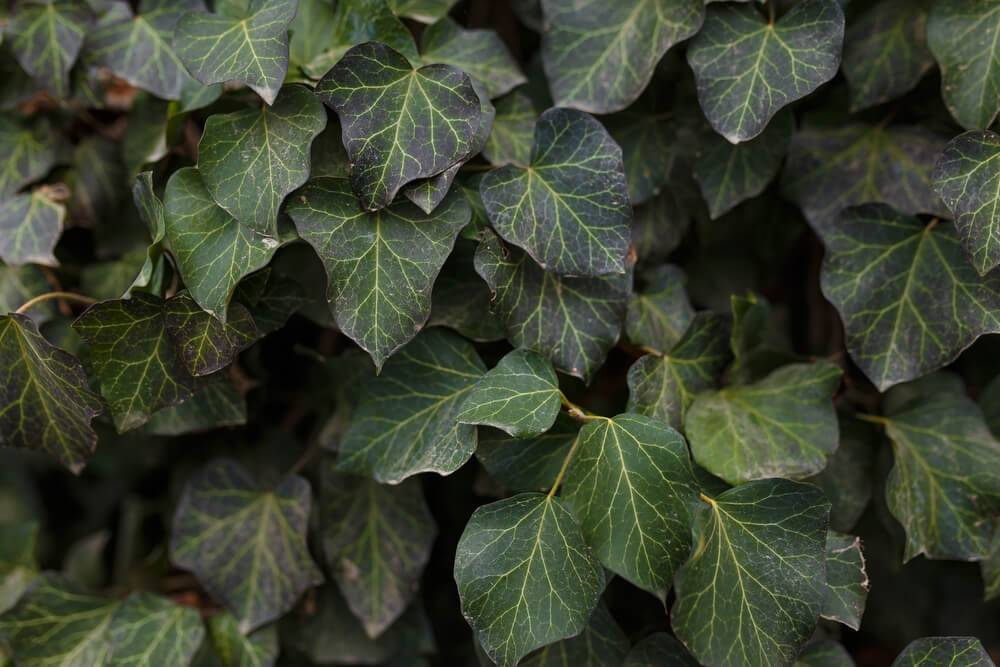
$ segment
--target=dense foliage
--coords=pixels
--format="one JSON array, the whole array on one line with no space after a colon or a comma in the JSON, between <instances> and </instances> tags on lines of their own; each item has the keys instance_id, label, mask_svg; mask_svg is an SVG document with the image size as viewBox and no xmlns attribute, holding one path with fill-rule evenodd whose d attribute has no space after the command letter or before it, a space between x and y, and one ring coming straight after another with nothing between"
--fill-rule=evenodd
<instances>
[{"instance_id":1,"label":"dense foliage","mask_svg":"<svg viewBox=\"0 0 1000 667\"><path fill-rule=\"evenodd\" d=\"M989 130L1000 110L1000 3L996 0L213 0L21 0L0 7L0 581L0 665L501 665L800 665L991 665L1000 652L1000 187L1000 135Z\"/></svg>"}]
</instances>

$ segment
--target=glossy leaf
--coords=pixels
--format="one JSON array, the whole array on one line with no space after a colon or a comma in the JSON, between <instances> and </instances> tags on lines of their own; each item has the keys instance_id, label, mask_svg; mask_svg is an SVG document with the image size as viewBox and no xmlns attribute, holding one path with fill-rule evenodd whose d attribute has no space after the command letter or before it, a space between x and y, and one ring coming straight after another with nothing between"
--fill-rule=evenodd
<instances>
[{"instance_id":1,"label":"glossy leaf","mask_svg":"<svg viewBox=\"0 0 1000 667\"><path fill-rule=\"evenodd\" d=\"M492 478L501 485L520 491L537 491L550 488L556 478L566 456L577 437L580 427L579 423L564 412L560 412L551 428L544 433L528 438L513 438L499 430L487 428L479 429L476 457Z\"/></svg>"},{"instance_id":2,"label":"glossy leaf","mask_svg":"<svg viewBox=\"0 0 1000 667\"><path fill-rule=\"evenodd\" d=\"M866 600L870 585L863 555L860 538L850 535L830 531L827 537L826 548L826 576L828 589L821 613L822 617L842 623L855 630L860 628Z\"/></svg>"},{"instance_id":3,"label":"glossy leaf","mask_svg":"<svg viewBox=\"0 0 1000 667\"><path fill-rule=\"evenodd\" d=\"M688 47L687 56L697 82L699 102L713 128L731 143L746 141L761 133L775 114L784 106L807 95L834 76L838 70L844 33L844 15L836 0L804 0L775 22L769 22L750 4L714 5L708 8L704 25Z\"/></svg>"},{"instance_id":4,"label":"glossy leaf","mask_svg":"<svg viewBox=\"0 0 1000 667\"><path fill-rule=\"evenodd\" d=\"M133 593L119 605L112 617L107 631L112 647L109 665L128 665L152 667L171 664L189 664L206 634L199 613L193 608L180 606L166 598L149 592Z\"/></svg>"},{"instance_id":5,"label":"glossy leaf","mask_svg":"<svg viewBox=\"0 0 1000 667\"><path fill-rule=\"evenodd\" d=\"M667 264L656 268L650 273L646 289L642 292L634 293L630 300L626 316L625 329L627 336L632 343L657 350L670 350L682 337L694 318L695 314L685 291L687 279L680 267Z\"/></svg>"},{"instance_id":6,"label":"glossy leaf","mask_svg":"<svg viewBox=\"0 0 1000 667\"><path fill-rule=\"evenodd\" d=\"M11 45L18 62L28 74L58 97L68 97L70 90L69 70L77 58L93 19L91 11L83 0L56 0L24 3L12 17L6 28L6 33L12 37Z\"/></svg>"},{"instance_id":7,"label":"glossy leaf","mask_svg":"<svg viewBox=\"0 0 1000 667\"><path fill-rule=\"evenodd\" d=\"M230 306L227 321L225 325L203 310L186 293L167 300L163 306L164 324L169 335L175 344L180 357L189 372L196 376L207 375L223 368L233 361L238 353L253 343L258 337L253 318L247 309L237 302Z\"/></svg>"},{"instance_id":8,"label":"glossy leaf","mask_svg":"<svg viewBox=\"0 0 1000 667\"><path fill-rule=\"evenodd\" d=\"M679 667L698 667L697 663L675 637L663 632L658 632L644 638L635 644L629 652L624 663L623 667L657 667L661 665L675 665Z\"/></svg>"},{"instance_id":9,"label":"glossy leaf","mask_svg":"<svg viewBox=\"0 0 1000 667\"><path fill-rule=\"evenodd\" d=\"M474 426L457 423L454 418L462 401L486 370L472 345L448 330L434 328L425 331L415 338L386 365L377 379L367 384L350 428L344 436L338 456L338 470L370 475L381 483L398 483L408 477L423 472L452 473L467 461L476 447L476 431Z\"/></svg>"},{"instance_id":10,"label":"glossy leaf","mask_svg":"<svg viewBox=\"0 0 1000 667\"><path fill-rule=\"evenodd\" d=\"M495 116L491 132L482 152L484 158L496 166L510 163L526 166L530 163L534 131L538 115L530 98L520 91L515 91L495 102Z\"/></svg>"},{"instance_id":11,"label":"glossy leaf","mask_svg":"<svg viewBox=\"0 0 1000 667\"><path fill-rule=\"evenodd\" d=\"M498 34L492 30L466 30L446 16L424 29L421 41L421 59L428 64L441 63L461 69L484 84L490 98L499 97L527 80L520 70L517 63Z\"/></svg>"},{"instance_id":12,"label":"glossy leaf","mask_svg":"<svg viewBox=\"0 0 1000 667\"><path fill-rule=\"evenodd\" d=\"M482 180L480 192L492 225L504 239L522 247L545 269L562 274L593 276L625 272L625 257L629 244L629 223L631 216L621 150L600 123L587 114L570 109L556 108L543 113L536 126L531 161L528 167L509 165L489 172Z\"/></svg>"},{"instance_id":13,"label":"glossy leaf","mask_svg":"<svg viewBox=\"0 0 1000 667\"><path fill-rule=\"evenodd\" d=\"M53 200L46 188L39 188L33 192L16 195L0 204L0 257L5 263L17 266L32 263L55 266L59 263L53 255L53 250L62 233L66 210L63 205Z\"/></svg>"},{"instance_id":14,"label":"glossy leaf","mask_svg":"<svg viewBox=\"0 0 1000 667\"><path fill-rule=\"evenodd\" d=\"M477 508L468 522L457 547L454 572L464 614L488 656L501 667L512 667L531 650L552 642L576 635L583 630L598 600L604 584L603 572L591 555L572 514L559 499L535 493L525 493Z\"/></svg>"},{"instance_id":15,"label":"glossy leaf","mask_svg":"<svg viewBox=\"0 0 1000 667\"><path fill-rule=\"evenodd\" d=\"M821 273L822 294L839 310L844 324L847 348L854 360L879 390L924 375L945 365L982 334L1000 331L1000 275L979 276L966 259L952 225L927 223L878 203L847 209L836 228L818 230L827 249Z\"/></svg>"},{"instance_id":16,"label":"glossy leaf","mask_svg":"<svg viewBox=\"0 0 1000 667\"><path fill-rule=\"evenodd\" d=\"M694 548L690 559L680 568L675 579L676 601L670 612L673 631L700 663L711 666L733 664L792 664L800 648L813 633L826 593L825 581L815 573L823 571L828 504L816 487L778 479L749 482L707 500L696 509L693 527Z\"/></svg>"},{"instance_id":17,"label":"glossy leaf","mask_svg":"<svg viewBox=\"0 0 1000 667\"><path fill-rule=\"evenodd\" d=\"M60 146L59 138L49 123L43 120L30 125L24 124L11 115L0 114L0 202L5 201L17 192L20 188L45 176L56 163Z\"/></svg>"},{"instance_id":18,"label":"glossy leaf","mask_svg":"<svg viewBox=\"0 0 1000 667\"><path fill-rule=\"evenodd\" d=\"M600 667L604 665L620 665L629 647L629 640L603 603L598 603L582 632L574 637L549 644L528 655L518 663L522 667Z\"/></svg>"},{"instance_id":19,"label":"glossy leaf","mask_svg":"<svg viewBox=\"0 0 1000 667\"><path fill-rule=\"evenodd\" d=\"M241 632L238 620L230 612L223 612L212 617L208 622L209 641L224 667L272 667L276 662L279 651L278 631L276 625L269 625L245 635Z\"/></svg>"},{"instance_id":20,"label":"glossy leaf","mask_svg":"<svg viewBox=\"0 0 1000 667\"><path fill-rule=\"evenodd\" d=\"M892 667L912 667L938 665L952 665L956 667L993 667L994 663L978 639L971 637L925 637L910 642L892 664Z\"/></svg>"},{"instance_id":21,"label":"glossy leaf","mask_svg":"<svg viewBox=\"0 0 1000 667\"><path fill-rule=\"evenodd\" d=\"M249 632L287 612L307 588L322 582L322 574L309 555L306 543L306 531L311 501L310 487L307 481L295 475L286 476L270 489L262 488L241 465L227 459L218 459L202 467L189 479L174 514L170 542L172 560L177 566L193 571L205 590L225 604L239 620L241 632Z\"/></svg>"}]
</instances>

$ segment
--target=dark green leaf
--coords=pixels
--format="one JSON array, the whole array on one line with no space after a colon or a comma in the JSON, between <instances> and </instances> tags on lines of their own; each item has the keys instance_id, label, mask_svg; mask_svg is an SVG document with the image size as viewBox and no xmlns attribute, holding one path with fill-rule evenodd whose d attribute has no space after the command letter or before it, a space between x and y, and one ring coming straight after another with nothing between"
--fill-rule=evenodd
<instances>
[{"instance_id":1,"label":"dark green leaf","mask_svg":"<svg viewBox=\"0 0 1000 667\"><path fill-rule=\"evenodd\" d=\"M312 143L310 161L310 178L317 178L322 177L349 178L350 162L341 139L340 125L335 114L330 111L326 111L328 117L326 128L316 138Z\"/></svg>"},{"instance_id":2,"label":"dark green leaf","mask_svg":"<svg viewBox=\"0 0 1000 667\"><path fill-rule=\"evenodd\" d=\"M687 189L683 187L675 190L672 185L651 200L634 208L631 237L639 262L653 262L666 259L680 244L692 220L691 199L678 190ZM694 198L700 198L689 171L685 179L691 181ZM671 178L671 185L676 182Z\"/></svg>"},{"instance_id":3,"label":"dark green leaf","mask_svg":"<svg viewBox=\"0 0 1000 667\"><path fill-rule=\"evenodd\" d=\"M632 273L591 278L568 278L544 271L527 254L515 249L508 249L493 233L487 233L475 254L475 267L494 293L493 309L502 319L509 339L515 346L529 348L547 356L558 369L588 381L601 365L605 356L617 340L631 289Z\"/></svg>"},{"instance_id":4,"label":"dark green leaf","mask_svg":"<svg viewBox=\"0 0 1000 667\"><path fill-rule=\"evenodd\" d=\"M542 0L545 21L542 43L542 59L556 105L572 107L594 113L607 113L625 108L637 98L650 81L655 67L669 48L694 34L701 27L705 12L703 0L620 0L612 3L599 0Z\"/></svg>"},{"instance_id":5,"label":"dark green leaf","mask_svg":"<svg viewBox=\"0 0 1000 667\"><path fill-rule=\"evenodd\" d=\"M83 0L36 0L23 3L12 16L6 31L12 38L12 48L19 64L42 85L58 97L68 97L70 90L69 71L76 59L94 17Z\"/></svg>"},{"instance_id":6,"label":"dark green leaf","mask_svg":"<svg viewBox=\"0 0 1000 667\"><path fill-rule=\"evenodd\" d=\"M336 111L341 120L344 142L352 162L351 181L365 208L373 211L387 206L404 185L416 179L434 176L471 156L480 122L482 104L468 76L459 69L444 65L433 65L414 69L403 55L383 43L367 42L349 50L316 86L316 95ZM380 113L371 113L376 104Z\"/></svg>"},{"instance_id":7,"label":"dark green leaf","mask_svg":"<svg viewBox=\"0 0 1000 667\"><path fill-rule=\"evenodd\" d=\"M770 321L770 305L768 301L750 292L746 298L731 294L730 303L733 321L730 344L734 359L731 374L744 382L750 378L749 362L753 353L764 345Z\"/></svg>"},{"instance_id":8,"label":"dark green leaf","mask_svg":"<svg viewBox=\"0 0 1000 667\"><path fill-rule=\"evenodd\" d=\"M490 220L497 232L508 241L524 248L543 268L563 274L592 276L624 272L629 240L630 205L620 149L600 123L588 114L571 109L555 108L543 113L536 126L530 166L509 165L489 172L481 182L481 194Z\"/></svg>"},{"instance_id":9,"label":"dark green leaf","mask_svg":"<svg viewBox=\"0 0 1000 667\"><path fill-rule=\"evenodd\" d=\"M896 98L911 90L933 64L933 58L927 46L925 38L929 0L887 0L873 5L848 26L845 34L842 68L851 90L851 110L856 111L880 104Z\"/></svg>"},{"instance_id":10,"label":"dark green leaf","mask_svg":"<svg viewBox=\"0 0 1000 667\"><path fill-rule=\"evenodd\" d=\"M278 634L276 625L267 626L245 635L241 632L238 620L230 612L223 612L212 617L208 623L209 638L215 653L220 659L224 667L273 667L279 652Z\"/></svg>"},{"instance_id":11,"label":"dark green leaf","mask_svg":"<svg viewBox=\"0 0 1000 667\"><path fill-rule=\"evenodd\" d=\"M140 91L133 101L128 123L121 147L123 161L128 174L138 174L144 166L158 161L168 154L167 138L168 126L170 119L170 102L156 97L145 91Z\"/></svg>"},{"instance_id":12,"label":"dark green leaf","mask_svg":"<svg viewBox=\"0 0 1000 667\"><path fill-rule=\"evenodd\" d=\"M63 205L53 200L47 188L38 188L34 192L16 195L0 204L0 259L13 266L20 266L27 263L33 263L55 266L59 263L53 255L53 250L62 233L66 210Z\"/></svg>"},{"instance_id":13,"label":"dark green leaf","mask_svg":"<svg viewBox=\"0 0 1000 667\"><path fill-rule=\"evenodd\" d=\"M850 535L829 531L826 543L826 566L827 594L824 601L821 614L823 618L840 622L855 630L859 630L870 585L865 566L865 561L862 551L860 538Z\"/></svg>"},{"instance_id":14,"label":"dark green leaf","mask_svg":"<svg viewBox=\"0 0 1000 667\"><path fill-rule=\"evenodd\" d=\"M292 315L309 301L301 286L294 280L281 276L271 276L261 294L247 305L255 323L258 336L262 337L283 327ZM241 296L239 286L234 296L239 300Z\"/></svg>"},{"instance_id":15,"label":"dark green leaf","mask_svg":"<svg viewBox=\"0 0 1000 667\"><path fill-rule=\"evenodd\" d=\"M455 471L469 459L476 447L476 427L455 422L454 417L465 396L482 376L486 369L472 345L450 331L435 328L424 331L393 357L377 379L369 383L349 429L345 435L338 457L338 468L344 471L370 475L380 482L397 483L410 476L429 471L445 475Z\"/></svg>"},{"instance_id":16,"label":"dark green leaf","mask_svg":"<svg viewBox=\"0 0 1000 667\"><path fill-rule=\"evenodd\" d=\"M431 300L432 309L428 324L450 327L470 339L476 341L490 341L503 339L505 335L503 326L497 316L490 311L491 292L474 269L474 257L477 243L460 237L434 284Z\"/></svg>"},{"instance_id":17,"label":"dark green leaf","mask_svg":"<svg viewBox=\"0 0 1000 667\"><path fill-rule=\"evenodd\" d=\"M579 435L578 448L567 469L562 497L578 518L584 537L603 565L639 587L665 600L674 572L686 559L690 550L690 505L698 494L683 437L672 428L643 415L622 414L610 419L600 419L584 426Z\"/></svg>"},{"instance_id":18,"label":"dark green leaf","mask_svg":"<svg viewBox=\"0 0 1000 667\"><path fill-rule=\"evenodd\" d=\"M676 601L671 611L671 625L677 636L700 663L711 666L735 664L790 665L816 625L826 593L826 582L816 574L823 571L829 505L814 486L778 479L749 482L725 492L697 508L693 526L694 549L691 558L680 568L675 579Z\"/></svg>"},{"instance_id":19,"label":"dark green leaf","mask_svg":"<svg viewBox=\"0 0 1000 667\"><path fill-rule=\"evenodd\" d=\"M237 18L199 12L186 12L177 23L173 41L175 51L189 72L199 81L205 84L223 83L233 79L246 84L269 104L274 102L287 72L289 55L287 29L296 12L297 0L252 0L248 3L247 15Z\"/></svg>"},{"instance_id":20,"label":"dark green leaf","mask_svg":"<svg viewBox=\"0 0 1000 667\"><path fill-rule=\"evenodd\" d=\"M979 640L973 637L925 637L913 641L907 645L893 663L891 667L928 667L940 665L947 665L955 667L994 667L994 664Z\"/></svg>"},{"instance_id":21,"label":"dark green leaf","mask_svg":"<svg viewBox=\"0 0 1000 667\"><path fill-rule=\"evenodd\" d=\"M322 501L323 545L329 567L352 612L362 623L369 637L377 637L387 630L405 610L417 593L416 586L428 561L436 534L436 526L424 499L420 480L409 480L397 486L381 485L370 478L343 474L324 468Z\"/></svg>"},{"instance_id":22,"label":"dark green leaf","mask_svg":"<svg viewBox=\"0 0 1000 667\"><path fill-rule=\"evenodd\" d=\"M559 499L536 493L525 493L477 508L468 522L457 547L454 574L465 615L487 655L501 667L514 667L523 656L535 648L578 634L583 630L598 600L604 584L603 572L591 555L572 514Z\"/></svg>"},{"instance_id":23,"label":"dark green leaf","mask_svg":"<svg viewBox=\"0 0 1000 667\"><path fill-rule=\"evenodd\" d=\"M452 194L429 217L410 203L400 203L375 212L363 211L345 179L324 179L313 180L295 195L285 210L294 220L300 236L312 246L323 261L328 277L327 297L337 325L372 356L377 368L381 368L386 359L415 336L430 315L430 299L433 282L448 256L460 231L469 222L470 212L467 204L459 194Z\"/></svg>"},{"instance_id":24,"label":"dark green leaf","mask_svg":"<svg viewBox=\"0 0 1000 667\"><path fill-rule=\"evenodd\" d=\"M496 482L516 490L527 491L536 491L549 488L554 483L563 462L579 431L579 423L565 413L560 411L554 424L548 431L535 437L519 439L513 438L498 430L487 428L479 429L476 457Z\"/></svg>"},{"instance_id":25,"label":"dark green leaf","mask_svg":"<svg viewBox=\"0 0 1000 667\"><path fill-rule=\"evenodd\" d=\"M421 60L428 64L441 63L461 69L484 84L490 98L498 97L527 81L499 35L494 30L466 30L446 16L424 29L421 42Z\"/></svg>"},{"instance_id":26,"label":"dark green leaf","mask_svg":"<svg viewBox=\"0 0 1000 667\"><path fill-rule=\"evenodd\" d=\"M850 531L860 518L872 495L874 458L877 448L877 435L872 425L845 413L838 411L839 446L829 458L826 467L818 474L805 480L818 485L832 504L831 517L831 528L842 531Z\"/></svg>"},{"instance_id":27,"label":"dark green leaf","mask_svg":"<svg viewBox=\"0 0 1000 667\"><path fill-rule=\"evenodd\" d=\"M920 377L949 363L981 334L1000 331L1000 275L979 276L966 259L952 225L926 223L881 204L871 204L845 210L837 227L818 230L827 248L821 274L822 293L840 312L844 325L847 349L855 361L881 392L895 384Z\"/></svg>"},{"instance_id":28,"label":"dark green leaf","mask_svg":"<svg viewBox=\"0 0 1000 667\"><path fill-rule=\"evenodd\" d=\"M212 198L231 215L255 232L270 236L277 236L277 216L280 205L288 194L306 182L310 169L310 147L313 140L326 126L326 113L319 101L303 86L293 85L284 88L271 106L262 105L260 109L249 109L210 116L198 147L198 169Z\"/></svg>"},{"instance_id":29,"label":"dark green leaf","mask_svg":"<svg viewBox=\"0 0 1000 667\"><path fill-rule=\"evenodd\" d=\"M796 659L794 667L855 667L855 663L842 644L829 640L822 640L805 646Z\"/></svg>"},{"instance_id":30,"label":"dark green leaf","mask_svg":"<svg viewBox=\"0 0 1000 667\"><path fill-rule=\"evenodd\" d=\"M146 251L147 258L139 272L134 278L131 289L150 285L156 265L162 254L161 244L165 236L165 216L163 204L154 192L151 170L137 175L132 188L133 202L150 234L151 241Z\"/></svg>"},{"instance_id":31,"label":"dark green leaf","mask_svg":"<svg viewBox=\"0 0 1000 667\"><path fill-rule=\"evenodd\" d=\"M496 102L494 120L491 132L482 152L484 158L494 165L501 165L511 163L526 166L530 163L534 130L538 115L529 97L520 91L515 91Z\"/></svg>"},{"instance_id":32,"label":"dark green leaf","mask_svg":"<svg viewBox=\"0 0 1000 667\"><path fill-rule=\"evenodd\" d=\"M623 667L659 667L663 665L669 665L677 667L697 667L698 663L690 655L679 641L667 633L659 632L648 636L637 643L628 654Z\"/></svg>"},{"instance_id":33,"label":"dark green leaf","mask_svg":"<svg viewBox=\"0 0 1000 667\"><path fill-rule=\"evenodd\" d=\"M245 401L232 381L219 374L211 377L200 383L193 396L176 406L157 411L138 431L154 435L171 436L204 431L223 426L232 426L245 424L247 420L247 407Z\"/></svg>"},{"instance_id":34,"label":"dark green leaf","mask_svg":"<svg viewBox=\"0 0 1000 667\"><path fill-rule=\"evenodd\" d=\"M668 351L678 343L693 320L695 314L685 291L687 279L681 268L667 264L658 267L651 272L646 289L640 293L634 293L630 300L626 316L625 329L627 336L632 343L660 351Z\"/></svg>"},{"instance_id":35,"label":"dark green leaf","mask_svg":"<svg viewBox=\"0 0 1000 667\"><path fill-rule=\"evenodd\" d=\"M189 372L196 376L207 375L223 368L233 361L238 353L253 343L258 335L252 316L242 304L235 303L230 306L227 320L224 324L202 309L186 294L181 294L166 301L163 307L164 323L168 333L175 344L180 357Z\"/></svg>"},{"instance_id":36,"label":"dark green leaf","mask_svg":"<svg viewBox=\"0 0 1000 667\"><path fill-rule=\"evenodd\" d=\"M29 584L38 574L38 565L35 557L39 527L39 523L32 522L0 523L0 616L12 607L21 596Z\"/></svg>"},{"instance_id":37,"label":"dark green leaf","mask_svg":"<svg viewBox=\"0 0 1000 667\"><path fill-rule=\"evenodd\" d=\"M24 186L39 179L49 172L56 162L60 146L59 136L45 120L29 125L25 124L12 115L0 114L0 203L9 198Z\"/></svg>"},{"instance_id":38,"label":"dark green leaf","mask_svg":"<svg viewBox=\"0 0 1000 667\"><path fill-rule=\"evenodd\" d=\"M521 667L603 667L607 665L620 665L629 647L628 638L616 622L604 604L599 602L582 632L574 637L550 644L530 654L517 664Z\"/></svg>"},{"instance_id":39,"label":"dark green leaf","mask_svg":"<svg viewBox=\"0 0 1000 667\"><path fill-rule=\"evenodd\" d=\"M198 612L193 608L179 606L167 598L148 592L133 593L119 605L112 617L107 630L112 647L109 665L116 666L158 667L164 665L188 665L205 636L205 630Z\"/></svg>"},{"instance_id":40,"label":"dark green leaf","mask_svg":"<svg viewBox=\"0 0 1000 667\"><path fill-rule=\"evenodd\" d=\"M28 265L21 267L13 267L0 263L0 314L12 312L34 297L46 292L51 289L42 271L36 266ZM36 324L40 325L52 318L56 312L52 301L47 301L35 305L26 312Z\"/></svg>"},{"instance_id":41,"label":"dark green leaf","mask_svg":"<svg viewBox=\"0 0 1000 667\"><path fill-rule=\"evenodd\" d=\"M748 140L760 134L774 115L784 106L807 95L834 76L838 70L844 33L844 15L836 0L804 0L775 22L767 22L757 9L749 4L717 4L708 8L703 28L692 41L687 52L688 61L696 77L699 102L713 128L732 143Z\"/></svg>"},{"instance_id":42,"label":"dark green leaf","mask_svg":"<svg viewBox=\"0 0 1000 667\"><path fill-rule=\"evenodd\" d=\"M271 489L262 489L242 466L228 459L218 459L199 469L188 481L175 512L170 541L172 560L177 566L193 571L207 591L226 605L238 617L243 634L263 625L287 612L307 588L322 582L322 575L310 556L306 544L306 531L311 501L310 487L305 479L292 475L283 478Z\"/></svg>"},{"instance_id":43,"label":"dark green leaf","mask_svg":"<svg viewBox=\"0 0 1000 667\"><path fill-rule=\"evenodd\" d=\"M956 230L968 257L980 275L985 275L1000 264L1000 190L1000 135L987 131L969 131L951 140L939 158L932 174L934 188L953 214Z\"/></svg>"},{"instance_id":44,"label":"dark green leaf","mask_svg":"<svg viewBox=\"0 0 1000 667\"><path fill-rule=\"evenodd\" d=\"M49 344L40 334L36 324L25 315L11 314L0 316L0 407L0 431L3 445L41 450L57 458L72 471L79 472L83 467L86 458L96 446L97 436L90 426L91 419L101 413L103 408L100 398L89 390L83 367L74 356Z\"/></svg>"}]
</instances>

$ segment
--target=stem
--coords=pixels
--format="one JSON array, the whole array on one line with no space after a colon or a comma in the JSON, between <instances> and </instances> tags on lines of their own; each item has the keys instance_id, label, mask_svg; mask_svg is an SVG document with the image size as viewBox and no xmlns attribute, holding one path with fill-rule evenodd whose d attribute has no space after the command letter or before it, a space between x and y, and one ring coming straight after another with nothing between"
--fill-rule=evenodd
<instances>
[{"instance_id":1,"label":"stem","mask_svg":"<svg viewBox=\"0 0 1000 667\"><path fill-rule=\"evenodd\" d=\"M773 26L775 24L776 16L776 9L775 5L777 0L768 0L767 4L769 17L769 25Z\"/></svg>"},{"instance_id":2,"label":"stem","mask_svg":"<svg viewBox=\"0 0 1000 667\"><path fill-rule=\"evenodd\" d=\"M603 416L590 413L573 403L560 391L560 396L563 407L566 408L567 414L573 418L584 423L587 423L601 419L609 419Z\"/></svg>"},{"instance_id":3,"label":"stem","mask_svg":"<svg viewBox=\"0 0 1000 667\"><path fill-rule=\"evenodd\" d=\"M64 292L56 291L42 294L31 299L18 308L14 314L22 314L32 307L42 302L52 299L64 299L87 305L91 305L99 301L93 298L69 292Z\"/></svg>"},{"instance_id":4,"label":"stem","mask_svg":"<svg viewBox=\"0 0 1000 667\"><path fill-rule=\"evenodd\" d=\"M547 495L547 499L552 498L558 488L571 461L577 449L580 439L579 433L578 433L571 448L564 459L556 479Z\"/></svg>"},{"instance_id":5,"label":"stem","mask_svg":"<svg viewBox=\"0 0 1000 667\"><path fill-rule=\"evenodd\" d=\"M714 506L716 503L714 500L702 492L700 492L699 495L700 499Z\"/></svg>"},{"instance_id":6,"label":"stem","mask_svg":"<svg viewBox=\"0 0 1000 667\"><path fill-rule=\"evenodd\" d=\"M886 425L888 421L885 417L874 415L862 413L856 413L855 416L859 420L871 423L882 425Z\"/></svg>"}]
</instances>

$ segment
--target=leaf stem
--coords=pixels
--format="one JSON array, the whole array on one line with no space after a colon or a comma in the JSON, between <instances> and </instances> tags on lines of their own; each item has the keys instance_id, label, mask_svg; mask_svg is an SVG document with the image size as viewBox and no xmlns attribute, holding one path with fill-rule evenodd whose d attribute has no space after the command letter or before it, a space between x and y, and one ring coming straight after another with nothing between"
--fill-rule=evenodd
<instances>
[{"instance_id":1,"label":"leaf stem","mask_svg":"<svg viewBox=\"0 0 1000 667\"><path fill-rule=\"evenodd\" d=\"M574 441L563 462L555 480L547 495L547 499L552 498L559 486L564 476L569 464L577 450L580 439L579 432Z\"/></svg>"},{"instance_id":2,"label":"leaf stem","mask_svg":"<svg viewBox=\"0 0 1000 667\"><path fill-rule=\"evenodd\" d=\"M573 403L560 391L560 396L563 407L566 409L568 415L581 422L587 423L601 419L607 419L606 417L590 413Z\"/></svg>"},{"instance_id":3,"label":"leaf stem","mask_svg":"<svg viewBox=\"0 0 1000 667\"><path fill-rule=\"evenodd\" d=\"M91 305L98 302L98 300L90 297L69 292L57 291L53 291L36 296L23 304L15 312L15 314L22 314L32 307L47 300L56 299L63 299L87 305Z\"/></svg>"},{"instance_id":4,"label":"leaf stem","mask_svg":"<svg viewBox=\"0 0 1000 667\"><path fill-rule=\"evenodd\" d=\"M773 26L775 24L776 16L776 0L768 0L767 4L769 17L769 25Z\"/></svg>"},{"instance_id":5,"label":"leaf stem","mask_svg":"<svg viewBox=\"0 0 1000 667\"><path fill-rule=\"evenodd\" d=\"M886 425L888 421L886 418L881 416L863 413L855 413L855 417L860 420L871 423L882 425Z\"/></svg>"},{"instance_id":6,"label":"leaf stem","mask_svg":"<svg viewBox=\"0 0 1000 667\"><path fill-rule=\"evenodd\" d=\"M700 499L707 503L714 506L716 503L716 501L708 496L704 493L699 491L699 495Z\"/></svg>"}]
</instances>

